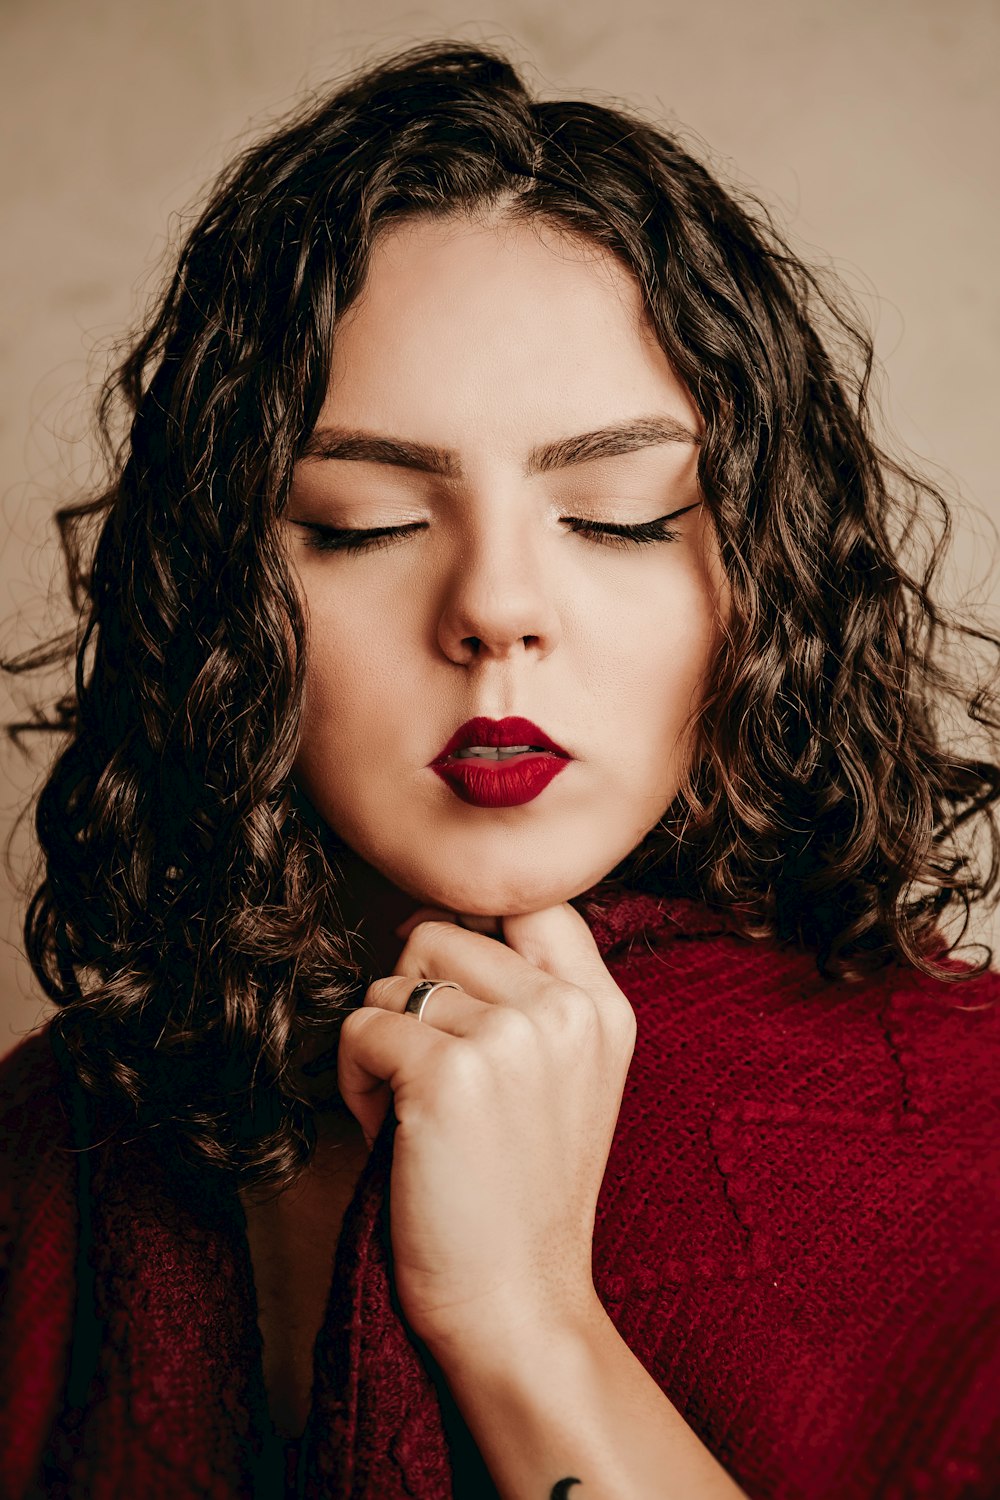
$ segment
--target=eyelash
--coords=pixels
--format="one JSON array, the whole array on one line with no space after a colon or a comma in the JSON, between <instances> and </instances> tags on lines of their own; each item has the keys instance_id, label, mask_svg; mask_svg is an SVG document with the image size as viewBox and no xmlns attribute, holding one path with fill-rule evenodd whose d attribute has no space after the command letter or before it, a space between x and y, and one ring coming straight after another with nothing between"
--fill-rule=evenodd
<instances>
[{"instance_id":1,"label":"eyelash","mask_svg":"<svg viewBox=\"0 0 1000 1500\"><path fill-rule=\"evenodd\" d=\"M317 550L362 553L381 549L391 545L401 537L423 528L426 523L415 523L405 526L367 530L336 528L316 523L299 522L311 534L307 545ZM574 532L590 537L603 545L622 550L658 542L673 542L679 540L680 532L667 523L673 518L668 516L630 526L587 521L579 518L567 518Z\"/></svg>"}]
</instances>

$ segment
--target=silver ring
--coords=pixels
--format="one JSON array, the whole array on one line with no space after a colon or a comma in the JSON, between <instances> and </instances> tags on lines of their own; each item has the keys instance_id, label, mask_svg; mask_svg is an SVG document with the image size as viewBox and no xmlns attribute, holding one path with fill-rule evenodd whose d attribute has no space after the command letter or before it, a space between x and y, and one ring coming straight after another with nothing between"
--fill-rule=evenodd
<instances>
[{"instance_id":1,"label":"silver ring","mask_svg":"<svg viewBox=\"0 0 1000 1500\"><path fill-rule=\"evenodd\" d=\"M404 1014L414 1014L418 1020L422 1020L424 1010L431 995L436 988L446 987L459 988L458 984L448 981L421 981L413 989L405 1005Z\"/></svg>"}]
</instances>

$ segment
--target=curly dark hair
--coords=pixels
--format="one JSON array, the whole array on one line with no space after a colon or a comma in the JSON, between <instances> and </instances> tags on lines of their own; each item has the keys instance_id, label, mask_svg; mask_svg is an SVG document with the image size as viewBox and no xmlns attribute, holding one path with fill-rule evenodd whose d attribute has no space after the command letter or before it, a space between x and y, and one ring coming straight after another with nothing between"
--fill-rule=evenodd
<instances>
[{"instance_id":1,"label":"curly dark hair","mask_svg":"<svg viewBox=\"0 0 1000 1500\"><path fill-rule=\"evenodd\" d=\"M894 961L954 980L987 967L957 964L941 935L941 919L994 895L998 873L996 696L966 684L945 648L953 640L995 653L1000 640L940 609L930 591L950 526L941 492L883 452L872 433L872 340L843 295L798 260L757 200L737 201L676 139L636 116L592 102L535 100L508 59L494 50L443 41L391 56L303 108L225 170L186 237L169 284L102 392L97 416L110 475L101 493L57 512L79 631L61 646L75 662L75 689L32 724L67 736L37 801L36 825L45 867L26 916L26 948L43 989L59 1006L52 1023L89 1092L172 1141L177 1155L247 1185L281 1185L309 1158L314 1111L291 1075L296 1046L346 1013L366 979L337 908L338 844L293 783L307 638L279 527L293 467L325 396L338 318L359 293L377 236L401 217L485 212L546 222L605 247L636 277L657 339L704 417L698 471L732 593L732 615L697 722L698 746L687 781L659 825L608 879L698 897L730 914L736 931L807 945L825 975L858 978ZM991 759L971 759L946 744L946 704L988 739ZM19 672L54 662L58 642L4 664ZM904 562L931 515L929 558Z\"/></svg>"}]
</instances>

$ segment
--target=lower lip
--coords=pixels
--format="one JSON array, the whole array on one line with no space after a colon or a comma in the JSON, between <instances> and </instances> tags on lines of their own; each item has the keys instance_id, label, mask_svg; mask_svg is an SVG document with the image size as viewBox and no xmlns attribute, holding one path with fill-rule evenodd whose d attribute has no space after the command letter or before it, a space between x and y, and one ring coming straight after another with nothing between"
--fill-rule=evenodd
<instances>
[{"instance_id":1,"label":"lower lip","mask_svg":"<svg viewBox=\"0 0 1000 1500\"><path fill-rule=\"evenodd\" d=\"M517 806L533 801L569 763L569 759L549 753L536 752L508 758L502 761L483 758L450 759L432 765L432 769L466 802L476 806L494 808Z\"/></svg>"}]
</instances>

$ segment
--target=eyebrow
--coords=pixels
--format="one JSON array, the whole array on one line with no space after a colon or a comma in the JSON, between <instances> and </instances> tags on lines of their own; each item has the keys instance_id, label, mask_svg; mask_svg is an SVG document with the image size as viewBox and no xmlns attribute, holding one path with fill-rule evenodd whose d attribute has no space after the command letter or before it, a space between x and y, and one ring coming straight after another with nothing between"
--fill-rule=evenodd
<instances>
[{"instance_id":1,"label":"eyebrow","mask_svg":"<svg viewBox=\"0 0 1000 1500\"><path fill-rule=\"evenodd\" d=\"M524 470L526 476L562 468L602 458L619 456L654 446L678 442L700 446L701 438L691 428L673 417L656 415L637 418L541 445L529 453ZM326 427L315 429L302 448L300 458L348 460L392 465L453 479L461 479L465 476L459 458L453 451L426 444L360 431Z\"/></svg>"}]
</instances>

